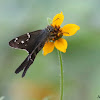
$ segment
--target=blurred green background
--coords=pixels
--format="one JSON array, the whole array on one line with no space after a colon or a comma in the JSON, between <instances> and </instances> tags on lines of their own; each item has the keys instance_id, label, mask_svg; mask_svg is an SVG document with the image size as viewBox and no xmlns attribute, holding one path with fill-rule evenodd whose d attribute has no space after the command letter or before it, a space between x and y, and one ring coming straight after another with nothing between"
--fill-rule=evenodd
<instances>
[{"instance_id":1,"label":"blurred green background","mask_svg":"<svg viewBox=\"0 0 100 100\"><path fill-rule=\"evenodd\" d=\"M4 100L59 100L59 86L60 82L59 80L60 74L60 70L59 61L56 49L51 53L46 56L42 56L42 49L37 56L34 62L29 69L25 77L21 79L21 72L17 76L14 72L16 68L20 65L27 55L26 51L15 49L9 48L8 42L12 39L20 35L36 30L40 29L44 29L47 25L47 17L53 18L57 13L63 12L64 16L64 21L62 25L63 26L70 23L76 24L80 26L80 30L73 36L69 37L64 37L68 43L68 48L65 54L62 53L63 58L64 74L64 100L99 100L98 95L100 95L100 0L0 0L0 97L5 96Z\"/></svg>"}]
</instances>

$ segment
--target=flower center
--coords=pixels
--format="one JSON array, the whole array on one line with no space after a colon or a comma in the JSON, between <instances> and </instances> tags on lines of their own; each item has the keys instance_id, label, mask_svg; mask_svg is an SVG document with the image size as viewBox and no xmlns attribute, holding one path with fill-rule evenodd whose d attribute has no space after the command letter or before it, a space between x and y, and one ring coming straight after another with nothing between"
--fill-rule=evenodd
<instances>
[{"instance_id":1,"label":"flower center","mask_svg":"<svg viewBox=\"0 0 100 100\"><path fill-rule=\"evenodd\" d=\"M62 37L63 36L62 29L61 31L60 26L54 26L53 25L54 29L50 34L49 40L54 42L55 41Z\"/></svg>"}]
</instances>

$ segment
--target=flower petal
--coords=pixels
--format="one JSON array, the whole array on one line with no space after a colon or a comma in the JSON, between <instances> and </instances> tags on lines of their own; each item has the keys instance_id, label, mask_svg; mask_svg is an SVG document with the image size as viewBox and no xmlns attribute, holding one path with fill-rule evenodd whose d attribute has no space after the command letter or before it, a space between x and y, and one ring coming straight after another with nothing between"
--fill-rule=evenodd
<instances>
[{"instance_id":1,"label":"flower petal","mask_svg":"<svg viewBox=\"0 0 100 100\"><path fill-rule=\"evenodd\" d=\"M62 23L64 19L64 16L62 12L60 13L55 16L54 17L52 23L53 27L54 26L57 25L55 26L60 26Z\"/></svg>"},{"instance_id":2,"label":"flower petal","mask_svg":"<svg viewBox=\"0 0 100 100\"><path fill-rule=\"evenodd\" d=\"M52 52L54 48L54 43L52 42L46 42L43 48L43 54L44 56L47 55L47 54Z\"/></svg>"},{"instance_id":3,"label":"flower petal","mask_svg":"<svg viewBox=\"0 0 100 100\"><path fill-rule=\"evenodd\" d=\"M57 40L56 40L54 44L56 48L60 51L65 53L68 45L66 40L62 38L61 38Z\"/></svg>"},{"instance_id":4,"label":"flower petal","mask_svg":"<svg viewBox=\"0 0 100 100\"><path fill-rule=\"evenodd\" d=\"M78 25L74 24L68 24L61 28L62 31L64 36L71 36L75 34L80 28Z\"/></svg>"}]
</instances>

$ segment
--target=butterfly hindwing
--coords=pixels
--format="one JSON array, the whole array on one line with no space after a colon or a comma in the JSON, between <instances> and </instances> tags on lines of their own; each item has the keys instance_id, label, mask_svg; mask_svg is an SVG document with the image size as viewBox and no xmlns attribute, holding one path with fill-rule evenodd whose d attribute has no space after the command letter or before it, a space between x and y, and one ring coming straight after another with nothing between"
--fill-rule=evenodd
<instances>
[{"instance_id":1,"label":"butterfly hindwing","mask_svg":"<svg viewBox=\"0 0 100 100\"><path fill-rule=\"evenodd\" d=\"M42 43L33 51L35 52L33 52L27 56L27 57L20 66L16 69L15 73L17 74L18 73L24 69L22 76L23 78L25 76L26 72L30 66L34 61L35 58L37 54L43 47L45 42L43 43Z\"/></svg>"}]
</instances>

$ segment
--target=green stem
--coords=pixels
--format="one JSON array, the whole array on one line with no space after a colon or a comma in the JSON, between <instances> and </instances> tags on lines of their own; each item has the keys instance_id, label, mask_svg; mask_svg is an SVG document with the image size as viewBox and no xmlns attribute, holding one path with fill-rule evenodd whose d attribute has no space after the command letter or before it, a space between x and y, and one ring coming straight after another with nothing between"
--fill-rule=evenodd
<instances>
[{"instance_id":1,"label":"green stem","mask_svg":"<svg viewBox=\"0 0 100 100\"><path fill-rule=\"evenodd\" d=\"M63 79L64 81L63 73L63 69L62 60L62 56L60 51L58 51L59 58L60 64L60 100L63 100Z\"/></svg>"}]
</instances>

